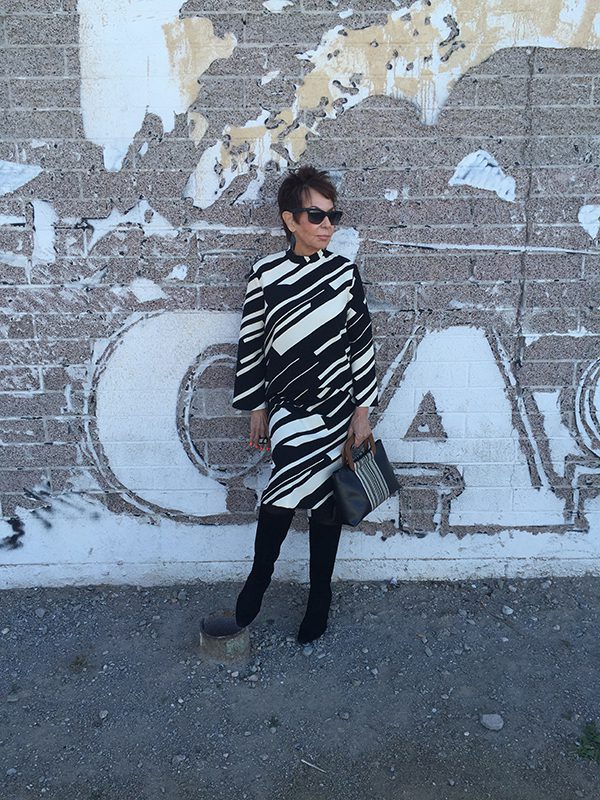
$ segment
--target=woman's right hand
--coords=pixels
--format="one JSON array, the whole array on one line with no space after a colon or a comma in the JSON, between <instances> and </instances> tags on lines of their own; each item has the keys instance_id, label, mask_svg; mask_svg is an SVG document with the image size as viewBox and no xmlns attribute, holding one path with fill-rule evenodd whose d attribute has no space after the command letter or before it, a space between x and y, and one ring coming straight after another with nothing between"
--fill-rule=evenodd
<instances>
[{"instance_id":1,"label":"woman's right hand","mask_svg":"<svg viewBox=\"0 0 600 800\"><path fill-rule=\"evenodd\" d=\"M261 450L265 449L270 450L270 443L268 439L269 434L268 429L268 418L266 409L260 409L251 412L250 421L250 439L249 441L250 447L256 447Z\"/></svg>"}]
</instances>

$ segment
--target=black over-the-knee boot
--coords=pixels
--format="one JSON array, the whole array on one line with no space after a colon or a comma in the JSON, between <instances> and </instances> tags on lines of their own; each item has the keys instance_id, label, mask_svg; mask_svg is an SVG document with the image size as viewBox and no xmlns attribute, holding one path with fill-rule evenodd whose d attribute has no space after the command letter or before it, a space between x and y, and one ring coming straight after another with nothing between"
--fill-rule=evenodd
<instances>
[{"instance_id":1,"label":"black over-the-knee boot","mask_svg":"<svg viewBox=\"0 0 600 800\"><path fill-rule=\"evenodd\" d=\"M253 621L260 611L263 596L270 583L276 561L279 555L281 546L288 532L295 510L267 505L260 505L259 515L254 548L254 560L252 568L244 586L237 599L236 606L236 623L241 627L245 627Z\"/></svg>"},{"instance_id":2,"label":"black over-the-knee boot","mask_svg":"<svg viewBox=\"0 0 600 800\"><path fill-rule=\"evenodd\" d=\"M298 633L298 642L305 644L321 636L326 630L332 595L331 588L331 579L335 563L341 531L341 524L330 518L325 518L320 514L312 513L309 524L310 560L309 574L310 578L310 588L306 612Z\"/></svg>"}]
</instances>

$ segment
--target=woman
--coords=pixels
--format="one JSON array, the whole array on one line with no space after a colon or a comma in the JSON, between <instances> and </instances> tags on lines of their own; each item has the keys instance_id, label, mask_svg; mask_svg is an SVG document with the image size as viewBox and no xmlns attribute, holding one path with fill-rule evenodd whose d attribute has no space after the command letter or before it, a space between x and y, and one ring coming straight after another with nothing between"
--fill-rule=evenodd
<instances>
[{"instance_id":1,"label":"woman","mask_svg":"<svg viewBox=\"0 0 600 800\"><path fill-rule=\"evenodd\" d=\"M252 268L243 309L233 403L236 408L250 411L250 446L272 449L273 470L260 504L253 567L236 603L236 621L243 628L256 617L296 508L309 508L310 586L307 609L297 637L300 643L309 643L325 632L331 600L331 581L342 524L337 520L330 476L342 465L342 448L348 437L357 447L370 436L368 408L378 403L371 324L359 274L353 262L326 249L342 213L336 210L336 190L326 173L307 166L287 175L278 192L279 211L290 249L262 259Z\"/></svg>"}]
</instances>

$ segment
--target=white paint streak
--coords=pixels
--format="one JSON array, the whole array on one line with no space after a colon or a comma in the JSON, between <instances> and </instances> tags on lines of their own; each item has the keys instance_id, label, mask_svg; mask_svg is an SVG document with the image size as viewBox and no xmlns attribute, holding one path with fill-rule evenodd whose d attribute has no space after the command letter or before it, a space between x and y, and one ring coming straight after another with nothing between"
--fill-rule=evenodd
<instances>
[{"instance_id":1,"label":"white paint streak","mask_svg":"<svg viewBox=\"0 0 600 800\"><path fill-rule=\"evenodd\" d=\"M149 147L149 145L147 141L145 141L141 146L138 151L138 154L143 157L148 151Z\"/></svg>"},{"instance_id":2,"label":"white paint streak","mask_svg":"<svg viewBox=\"0 0 600 800\"><path fill-rule=\"evenodd\" d=\"M34 230L34 242L32 258L33 263L54 263L56 260L55 243L55 225L58 220L58 217L52 205L46 201L38 200L33 200L34 218L33 226Z\"/></svg>"},{"instance_id":3,"label":"white paint streak","mask_svg":"<svg viewBox=\"0 0 600 800\"><path fill-rule=\"evenodd\" d=\"M295 4L290 0L266 0L262 4L265 9L273 13L282 13L285 8L289 6L293 6Z\"/></svg>"},{"instance_id":4,"label":"white paint streak","mask_svg":"<svg viewBox=\"0 0 600 800\"><path fill-rule=\"evenodd\" d=\"M565 460L567 456L582 453L576 440L562 421L560 410L560 388L552 391L545 392L539 391L532 394L542 416L544 424L544 429L550 449L553 468L561 476L565 476Z\"/></svg>"},{"instance_id":5,"label":"white paint streak","mask_svg":"<svg viewBox=\"0 0 600 800\"><path fill-rule=\"evenodd\" d=\"M197 45L191 38L200 26L211 24L200 18L179 20L180 0L79 0L81 81L81 106L86 137L103 148L105 169L116 171L120 169L129 147L147 112L159 115L165 132L173 131L176 115L186 111L197 94L197 79L215 58L230 55L237 41L230 35L221 40L210 34L204 35L204 51L199 53ZM195 58L206 59L202 67L197 66Z\"/></svg>"},{"instance_id":6,"label":"white paint streak","mask_svg":"<svg viewBox=\"0 0 600 800\"><path fill-rule=\"evenodd\" d=\"M391 202L395 201L398 197L399 193L398 194L398 190L392 189L394 190L386 190L384 194L385 199Z\"/></svg>"},{"instance_id":7,"label":"white paint streak","mask_svg":"<svg viewBox=\"0 0 600 800\"><path fill-rule=\"evenodd\" d=\"M590 236L593 240L597 237L600 230L600 205L584 205L579 209L578 216L578 221L584 229Z\"/></svg>"},{"instance_id":8,"label":"white paint streak","mask_svg":"<svg viewBox=\"0 0 600 800\"><path fill-rule=\"evenodd\" d=\"M36 165L20 164L8 161L0 160L0 195L8 194L12 192L31 181L42 172L42 168Z\"/></svg>"},{"instance_id":9,"label":"white paint streak","mask_svg":"<svg viewBox=\"0 0 600 800\"><path fill-rule=\"evenodd\" d=\"M20 226L25 225L26 222L25 217L12 215L0 215L0 226L9 226L13 225Z\"/></svg>"},{"instance_id":10,"label":"white paint streak","mask_svg":"<svg viewBox=\"0 0 600 800\"><path fill-rule=\"evenodd\" d=\"M466 185L473 187L495 192L500 199L511 202L515 201L515 192L516 184L515 179L505 174L493 156L485 150L478 150L464 157L456 168L454 174L447 183L451 186Z\"/></svg>"},{"instance_id":11,"label":"white paint streak","mask_svg":"<svg viewBox=\"0 0 600 800\"><path fill-rule=\"evenodd\" d=\"M178 236L178 230L167 219L151 208L147 200L141 199L131 210L124 214L113 207L110 214L107 218L95 219L89 219L88 224L92 227L94 232L88 245L88 252L90 252L99 240L111 232L121 227L132 225L139 225L147 236L155 235L172 238Z\"/></svg>"},{"instance_id":12,"label":"white paint streak","mask_svg":"<svg viewBox=\"0 0 600 800\"><path fill-rule=\"evenodd\" d=\"M343 19L346 19L352 16L354 12L353 9L350 8L343 11L339 12L339 17Z\"/></svg>"},{"instance_id":13,"label":"white paint streak","mask_svg":"<svg viewBox=\"0 0 600 800\"><path fill-rule=\"evenodd\" d=\"M279 76L281 69L277 69L269 72L262 76L260 80L260 85L262 86L266 85Z\"/></svg>"},{"instance_id":14,"label":"white paint streak","mask_svg":"<svg viewBox=\"0 0 600 800\"><path fill-rule=\"evenodd\" d=\"M148 278L137 277L129 284L129 288L140 302L147 302L159 299L163 299L168 297L158 285Z\"/></svg>"},{"instance_id":15,"label":"white paint streak","mask_svg":"<svg viewBox=\"0 0 600 800\"><path fill-rule=\"evenodd\" d=\"M27 269L29 266L29 261L26 256L6 251L0 251L0 262L9 266L13 266Z\"/></svg>"}]
</instances>

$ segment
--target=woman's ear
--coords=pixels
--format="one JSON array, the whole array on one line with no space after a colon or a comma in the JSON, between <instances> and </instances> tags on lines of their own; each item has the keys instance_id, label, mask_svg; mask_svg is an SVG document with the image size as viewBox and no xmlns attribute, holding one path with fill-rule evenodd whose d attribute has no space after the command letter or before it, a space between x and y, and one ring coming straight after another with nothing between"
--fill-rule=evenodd
<instances>
[{"instance_id":1,"label":"woman's ear","mask_svg":"<svg viewBox=\"0 0 600 800\"><path fill-rule=\"evenodd\" d=\"M286 225L289 230L293 232L295 224L294 216L292 212L286 210L281 213L281 217L283 221Z\"/></svg>"}]
</instances>

